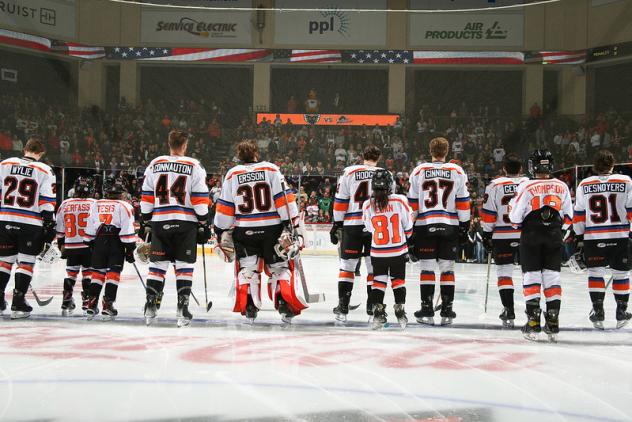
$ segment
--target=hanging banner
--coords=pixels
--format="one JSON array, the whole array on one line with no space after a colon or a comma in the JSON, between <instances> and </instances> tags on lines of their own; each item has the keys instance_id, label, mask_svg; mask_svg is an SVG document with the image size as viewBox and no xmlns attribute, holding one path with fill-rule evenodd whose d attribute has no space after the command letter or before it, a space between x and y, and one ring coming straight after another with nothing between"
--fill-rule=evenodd
<instances>
[{"instance_id":1,"label":"hanging banner","mask_svg":"<svg viewBox=\"0 0 632 422\"><path fill-rule=\"evenodd\" d=\"M5 28L19 29L32 34L38 34L49 35L57 38L72 39L76 38L76 9L74 0L0 0L0 27Z\"/></svg>"},{"instance_id":2,"label":"hanging banner","mask_svg":"<svg viewBox=\"0 0 632 422\"><path fill-rule=\"evenodd\" d=\"M419 0L410 0L410 8L420 10L461 10L484 9L501 7L519 5L523 3L523 0L496 0L492 1L488 0Z\"/></svg>"},{"instance_id":3,"label":"hanging banner","mask_svg":"<svg viewBox=\"0 0 632 422\"><path fill-rule=\"evenodd\" d=\"M523 47L524 19L523 14L507 13L488 13L420 13L412 14L409 18L409 42L410 46L435 47L443 46L456 47Z\"/></svg>"},{"instance_id":4,"label":"hanging banner","mask_svg":"<svg viewBox=\"0 0 632 422\"><path fill-rule=\"evenodd\" d=\"M394 125L399 115L380 115L328 114L287 114L265 113L257 113L257 124L267 121L273 124L280 122L285 125L288 121L295 125L313 125L336 126L360 126L364 125L371 126L389 126Z\"/></svg>"},{"instance_id":5,"label":"hanging banner","mask_svg":"<svg viewBox=\"0 0 632 422\"><path fill-rule=\"evenodd\" d=\"M386 0L334 0L330 2L315 2L311 0L276 0L275 5L278 9L289 8L315 8L322 4L326 6L322 10L314 11L287 11L279 10L274 12L275 35L274 40L276 45L327 46L333 45L343 48L354 46L385 46L387 39L387 15L385 11L387 4ZM376 9L382 11L375 11L354 12L344 9Z\"/></svg>"},{"instance_id":6,"label":"hanging banner","mask_svg":"<svg viewBox=\"0 0 632 422\"><path fill-rule=\"evenodd\" d=\"M171 44L176 43L187 45L205 45L209 46L216 45L250 45L252 41L251 31L252 25L251 21L252 11L222 11L171 8L141 7L141 41L146 42ZM226 2L212 1L205 5L209 7L251 7L251 2L246 0L236 0L232 2Z\"/></svg>"}]
</instances>

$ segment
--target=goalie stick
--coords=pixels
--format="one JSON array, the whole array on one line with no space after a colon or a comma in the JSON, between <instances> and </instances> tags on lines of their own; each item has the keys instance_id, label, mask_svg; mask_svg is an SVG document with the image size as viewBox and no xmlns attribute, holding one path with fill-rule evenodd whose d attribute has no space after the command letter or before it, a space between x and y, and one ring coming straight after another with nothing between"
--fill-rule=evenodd
<instances>
[{"instance_id":1,"label":"goalie stick","mask_svg":"<svg viewBox=\"0 0 632 422\"><path fill-rule=\"evenodd\" d=\"M298 270L301 282L307 303L325 302L325 297L324 293L318 293L310 294L308 288L301 259L300 258L300 251L294 259L294 261ZM281 182L281 187L287 212L289 222L290 232L295 239L297 237L296 228L295 228L290 215L289 200L288 202L286 191L286 186L285 182Z\"/></svg>"}]
</instances>

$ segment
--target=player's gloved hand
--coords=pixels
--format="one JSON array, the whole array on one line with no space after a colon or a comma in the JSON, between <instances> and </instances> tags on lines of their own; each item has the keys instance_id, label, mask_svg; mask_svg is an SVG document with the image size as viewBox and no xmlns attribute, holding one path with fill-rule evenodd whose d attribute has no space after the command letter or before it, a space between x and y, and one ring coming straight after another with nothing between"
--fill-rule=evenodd
<instances>
[{"instance_id":1,"label":"player's gloved hand","mask_svg":"<svg viewBox=\"0 0 632 422\"><path fill-rule=\"evenodd\" d=\"M56 236L55 221L53 217L54 213L47 211L41 212L42 220L43 239L45 243L50 243L54 240Z\"/></svg>"},{"instance_id":2,"label":"player's gloved hand","mask_svg":"<svg viewBox=\"0 0 632 422\"><path fill-rule=\"evenodd\" d=\"M210 225L205 221L198 223L197 236L197 243L202 245L207 243L210 238L212 233Z\"/></svg>"},{"instance_id":3,"label":"player's gloved hand","mask_svg":"<svg viewBox=\"0 0 632 422\"><path fill-rule=\"evenodd\" d=\"M334 222L330 231L330 240L332 244L337 245L340 240L340 234L342 230L343 224L342 222Z\"/></svg>"},{"instance_id":4,"label":"player's gloved hand","mask_svg":"<svg viewBox=\"0 0 632 422\"><path fill-rule=\"evenodd\" d=\"M576 245L575 243L575 249L576 251L580 251L583 250L584 244L584 236L582 235L577 235L576 233L575 238Z\"/></svg>"},{"instance_id":5,"label":"player's gloved hand","mask_svg":"<svg viewBox=\"0 0 632 422\"><path fill-rule=\"evenodd\" d=\"M470 223L469 221L465 222L460 222L459 225L459 241L460 245L467 244L468 240L468 234Z\"/></svg>"},{"instance_id":6,"label":"player's gloved hand","mask_svg":"<svg viewBox=\"0 0 632 422\"><path fill-rule=\"evenodd\" d=\"M141 218L140 223L140 225L138 233L138 237L143 241L148 241L148 240L151 235L151 215L148 215L150 216L144 214Z\"/></svg>"},{"instance_id":7,"label":"player's gloved hand","mask_svg":"<svg viewBox=\"0 0 632 422\"><path fill-rule=\"evenodd\" d=\"M126 243L125 246L125 260L129 263L133 263L135 262L134 251L136 247L134 243Z\"/></svg>"},{"instance_id":8,"label":"player's gloved hand","mask_svg":"<svg viewBox=\"0 0 632 422\"><path fill-rule=\"evenodd\" d=\"M483 238L483 242L482 242L485 249L488 253L491 253L493 249L493 244L492 237L493 233L489 232L483 231L482 238Z\"/></svg>"},{"instance_id":9,"label":"player's gloved hand","mask_svg":"<svg viewBox=\"0 0 632 422\"><path fill-rule=\"evenodd\" d=\"M418 261L419 259L416 252L416 235L413 231L413 233L411 236L407 238L408 254L408 259L409 261L414 263Z\"/></svg>"}]
</instances>

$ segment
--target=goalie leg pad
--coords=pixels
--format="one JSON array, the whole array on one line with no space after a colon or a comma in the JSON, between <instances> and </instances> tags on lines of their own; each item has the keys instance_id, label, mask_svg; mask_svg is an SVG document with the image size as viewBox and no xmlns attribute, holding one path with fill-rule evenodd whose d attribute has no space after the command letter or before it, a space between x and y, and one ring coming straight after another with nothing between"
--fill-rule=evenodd
<instances>
[{"instance_id":1,"label":"goalie leg pad","mask_svg":"<svg viewBox=\"0 0 632 422\"><path fill-rule=\"evenodd\" d=\"M278 295L281 295L294 315L299 315L301 311L307 308L308 306L305 300L296 292L296 273L293 260L288 262L276 263L269 266L269 268L271 275L271 285L274 285L274 288L270 287L274 293L274 301L275 309L278 309Z\"/></svg>"},{"instance_id":2,"label":"goalie leg pad","mask_svg":"<svg viewBox=\"0 0 632 422\"><path fill-rule=\"evenodd\" d=\"M237 275L235 305L232 311L236 312L245 313L248 292L250 293L254 304L257 308L261 309L260 284L261 277L259 259L257 256L252 255L241 258L236 261L236 271Z\"/></svg>"}]
</instances>

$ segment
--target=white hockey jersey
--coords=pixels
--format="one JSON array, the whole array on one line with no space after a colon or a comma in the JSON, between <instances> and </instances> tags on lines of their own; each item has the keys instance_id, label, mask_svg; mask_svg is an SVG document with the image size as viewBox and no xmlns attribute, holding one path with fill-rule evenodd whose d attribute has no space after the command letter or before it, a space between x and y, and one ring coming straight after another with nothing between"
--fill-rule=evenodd
<instances>
[{"instance_id":1,"label":"white hockey jersey","mask_svg":"<svg viewBox=\"0 0 632 422\"><path fill-rule=\"evenodd\" d=\"M468 178L462 168L458 164L439 162L428 162L421 164L414 169L410 177L410 186L408 194L408 201L413 210L416 226L421 226L438 224L457 225L461 222L466 222L470 220L471 213L470 196L467 188Z\"/></svg>"},{"instance_id":2,"label":"white hockey jersey","mask_svg":"<svg viewBox=\"0 0 632 422\"><path fill-rule=\"evenodd\" d=\"M85 233L95 200L91 198L70 198L63 201L57 212L56 223L57 239L64 238L64 245L65 249L70 250L83 249L89 247L84 243Z\"/></svg>"},{"instance_id":3,"label":"white hockey jersey","mask_svg":"<svg viewBox=\"0 0 632 422\"><path fill-rule=\"evenodd\" d=\"M577 189L573 221L574 230L576 234L583 235L585 240L628 238L630 232L632 217L632 181L629 176L615 174L611 175L591 176L581 181Z\"/></svg>"},{"instance_id":4,"label":"white hockey jersey","mask_svg":"<svg viewBox=\"0 0 632 422\"><path fill-rule=\"evenodd\" d=\"M555 178L550 179L541 179L527 180L521 183L517 189L516 196L510 202L510 212L509 217L511 222L515 224L521 224L530 213L539 209L544 206L548 206L558 212L562 221L563 228L569 227L572 222L573 214L572 202L568 186L563 182Z\"/></svg>"},{"instance_id":5,"label":"white hockey jersey","mask_svg":"<svg viewBox=\"0 0 632 422\"><path fill-rule=\"evenodd\" d=\"M222 229L230 229L233 225L237 227L257 227L277 225L291 218L294 225L298 223L298 210L294 192L287 187L284 196L282 185L286 181L276 165L265 161L257 163L238 165L228 171L223 182L221 194L217 202L214 225ZM289 216L285 201L286 196L289 207Z\"/></svg>"},{"instance_id":6,"label":"white hockey jersey","mask_svg":"<svg viewBox=\"0 0 632 422\"><path fill-rule=\"evenodd\" d=\"M493 232L492 239L520 239L520 228L513 226L509 218L509 203L515 195L518 185L529 178L521 176L519 177L500 177L493 180L486 188L483 205L481 209L481 219L482 227L485 232Z\"/></svg>"},{"instance_id":7,"label":"white hockey jersey","mask_svg":"<svg viewBox=\"0 0 632 422\"><path fill-rule=\"evenodd\" d=\"M381 211L377 211L373 204L372 200L365 201L363 208L363 222L365 227L372 235L371 256L380 257L396 257L408 252L407 243L407 238L412 235L413 221L412 211L405 196L392 193L389 197L389 203L385 210Z\"/></svg>"},{"instance_id":8,"label":"white hockey jersey","mask_svg":"<svg viewBox=\"0 0 632 422\"><path fill-rule=\"evenodd\" d=\"M370 198L372 194L371 180L375 171L381 169L380 167L365 165L347 166L338 180L337 191L334 198L333 215L334 222L343 222L344 226L363 225L362 210L364 202Z\"/></svg>"},{"instance_id":9,"label":"white hockey jersey","mask_svg":"<svg viewBox=\"0 0 632 422\"><path fill-rule=\"evenodd\" d=\"M41 212L54 212L56 201L56 179L52 169L48 165L29 158L10 158L0 162L0 175L1 181L0 190L1 194L0 221L5 221L42 226Z\"/></svg>"},{"instance_id":10,"label":"white hockey jersey","mask_svg":"<svg viewBox=\"0 0 632 422\"><path fill-rule=\"evenodd\" d=\"M152 221L171 221L175 220L197 222L199 216L207 216L210 203L209 191L206 182L206 172L197 160L184 156L164 156L156 157L145 170L141 201L141 213L146 214L152 213Z\"/></svg>"},{"instance_id":11,"label":"white hockey jersey","mask_svg":"<svg viewBox=\"0 0 632 422\"><path fill-rule=\"evenodd\" d=\"M118 236L123 243L131 243L136 241L134 225L134 211L132 206L127 202L120 200L101 199L93 202L85 233L86 240L93 240L100 234L100 230L104 225L111 226L119 229Z\"/></svg>"}]
</instances>

